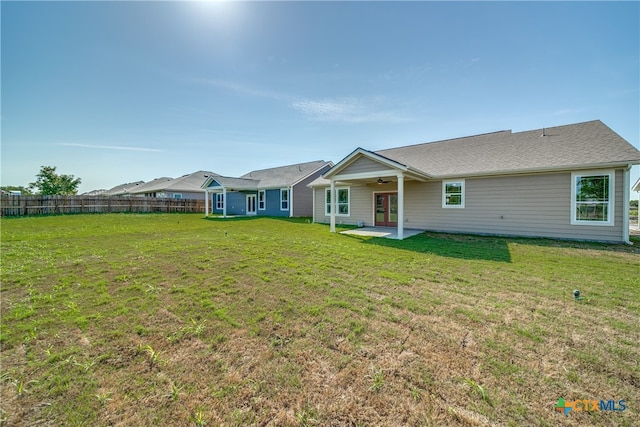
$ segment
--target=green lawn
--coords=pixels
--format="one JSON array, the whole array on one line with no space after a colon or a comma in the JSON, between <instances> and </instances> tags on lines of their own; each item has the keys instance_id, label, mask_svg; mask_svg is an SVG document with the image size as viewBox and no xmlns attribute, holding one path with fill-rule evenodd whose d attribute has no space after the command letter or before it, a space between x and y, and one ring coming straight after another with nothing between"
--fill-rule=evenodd
<instances>
[{"instance_id":1,"label":"green lawn","mask_svg":"<svg viewBox=\"0 0 640 427\"><path fill-rule=\"evenodd\" d=\"M328 227L303 220L268 219L204 219L198 214L110 214L1 219L2 305L0 402L4 424L90 426L125 425L395 426L406 425L633 425L640 417L640 239L635 247L542 240L424 234L402 241L353 237L329 233ZM626 411L570 412L567 417L553 409L559 399L625 400ZM571 294L579 288L586 299L576 303Z\"/></svg>"}]
</instances>

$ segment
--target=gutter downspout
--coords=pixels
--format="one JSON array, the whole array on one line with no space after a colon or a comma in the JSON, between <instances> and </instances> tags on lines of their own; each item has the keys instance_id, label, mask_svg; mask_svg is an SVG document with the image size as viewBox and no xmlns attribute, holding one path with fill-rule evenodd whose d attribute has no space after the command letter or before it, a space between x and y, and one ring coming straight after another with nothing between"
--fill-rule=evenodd
<instances>
[{"instance_id":1,"label":"gutter downspout","mask_svg":"<svg viewBox=\"0 0 640 427\"><path fill-rule=\"evenodd\" d=\"M630 240L629 236L630 218L629 220L630 200L630 173L631 165L628 165L623 171L623 225L622 223L623 229L622 237L624 243L630 245L634 245Z\"/></svg>"},{"instance_id":2,"label":"gutter downspout","mask_svg":"<svg viewBox=\"0 0 640 427\"><path fill-rule=\"evenodd\" d=\"M227 198L226 187L223 187L223 218L226 218L227 216Z\"/></svg>"},{"instance_id":3,"label":"gutter downspout","mask_svg":"<svg viewBox=\"0 0 640 427\"><path fill-rule=\"evenodd\" d=\"M316 199L316 190L314 187L312 190L312 223L315 223L315 217Z\"/></svg>"},{"instance_id":4,"label":"gutter downspout","mask_svg":"<svg viewBox=\"0 0 640 427\"><path fill-rule=\"evenodd\" d=\"M293 216L294 205L293 202L294 201L293 194L294 190L293 186L290 186L289 189L289 213L289 217L292 218Z\"/></svg>"}]
</instances>

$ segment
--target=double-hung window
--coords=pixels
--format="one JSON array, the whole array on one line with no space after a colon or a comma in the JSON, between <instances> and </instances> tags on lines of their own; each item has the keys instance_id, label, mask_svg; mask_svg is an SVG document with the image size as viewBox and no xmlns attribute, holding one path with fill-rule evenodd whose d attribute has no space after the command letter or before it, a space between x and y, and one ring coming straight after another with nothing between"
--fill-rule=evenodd
<instances>
[{"instance_id":1,"label":"double-hung window","mask_svg":"<svg viewBox=\"0 0 640 427\"><path fill-rule=\"evenodd\" d=\"M219 210L223 210L224 208L224 194L222 193L216 193L216 209Z\"/></svg>"},{"instance_id":2,"label":"double-hung window","mask_svg":"<svg viewBox=\"0 0 640 427\"><path fill-rule=\"evenodd\" d=\"M571 224L578 225L613 225L614 221L614 171L603 171L601 172L578 172L572 173L572 184L571 191L572 203Z\"/></svg>"},{"instance_id":3,"label":"double-hung window","mask_svg":"<svg viewBox=\"0 0 640 427\"><path fill-rule=\"evenodd\" d=\"M458 180L456 181L443 181L442 198L442 208L465 208L465 180Z\"/></svg>"},{"instance_id":4,"label":"double-hung window","mask_svg":"<svg viewBox=\"0 0 640 427\"><path fill-rule=\"evenodd\" d=\"M265 210L266 208L266 194L265 190L259 190L258 193L258 210Z\"/></svg>"},{"instance_id":5,"label":"double-hung window","mask_svg":"<svg viewBox=\"0 0 640 427\"><path fill-rule=\"evenodd\" d=\"M280 189L280 201L281 205L280 210L285 211L289 210L289 189Z\"/></svg>"},{"instance_id":6,"label":"double-hung window","mask_svg":"<svg viewBox=\"0 0 640 427\"><path fill-rule=\"evenodd\" d=\"M350 188L336 188L336 215L341 216L350 216ZM329 187L325 191L325 214L330 216L331 212L331 191Z\"/></svg>"}]
</instances>

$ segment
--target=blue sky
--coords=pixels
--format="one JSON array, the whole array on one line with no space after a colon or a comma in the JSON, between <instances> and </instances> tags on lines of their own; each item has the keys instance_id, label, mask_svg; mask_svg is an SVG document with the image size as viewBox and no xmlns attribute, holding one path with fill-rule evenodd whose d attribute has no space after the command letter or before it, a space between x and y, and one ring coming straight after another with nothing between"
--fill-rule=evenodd
<instances>
[{"instance_id":1,"label":"blue sky","mask_svg":"<svg viewBox=\"0 0 640 427\"><path fill-rule=\"evenodd\" d=\"M640 2L579 2L469 2L334 2L320 3L298 2L1 2L2 31L1 67L2 185L28 185L43 165L56 166L58 172L82 178L80 192L164 176L175 177L201 169L235 177L251 170L322 159L337 162L358 147L374 150L509 129L520 131L599 119L636 147L640 146L639 76ZM638 167L633 168L632 183L639 177Z\"/></svg>"}]
</instances>

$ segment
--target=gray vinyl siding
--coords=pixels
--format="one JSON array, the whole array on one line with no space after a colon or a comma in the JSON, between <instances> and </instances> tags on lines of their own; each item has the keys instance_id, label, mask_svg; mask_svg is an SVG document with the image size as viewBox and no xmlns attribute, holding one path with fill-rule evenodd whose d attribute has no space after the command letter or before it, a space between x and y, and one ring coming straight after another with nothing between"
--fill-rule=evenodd
<instances>
[{"instance_id":1,"label":"gray vinyl siding","mask_svg":"<svg viewBox=\"0 0 640 427\"><path fill-rule=\"evenodd\" d=\"M363 221L365 226L372 226L373 212L373 195L371 187L366 186L352 185L347 187L350 189L350 201L349 210L350 212L348 216L336 215L336 224L357 225L359 221ZM326 214L325 209L326 205L325 200L325 188L316 188L315 195L315 200L314 221L320 223L330 223L330 216ZM343 186L338 186L335 188L346 188Z\"/></svg>"},{"instance_id":2,"label":"gray vinyl siding","mask_svg":"<svg viewBox=\"0 0 640 427\"><path fill-rule=\"evenodd\" d=\"M313 215L313 190L306 186L332 167L328 163L325 167L301 181L292 187L293 212L293 216L298 217L308 217Z\"/></svg>"},{"instance_id":3,"label":"gray vinyl siding","mask_svg":"<svg viewBox=\"0 0 640 427\"><path fill-rule=\"evenodd\" d=\"M514 176L465 179L465 208L442 208L442 181L419 182L415 181L405 181L405 228L461 233L502 235L621 242L623 233L623 170L615 170L614 226L590 225L571 225L571 172ZM379 191L396 191L396 183L383 185L351 186L351 214L348 218L336 216L336 223L353 224L363 221L366 226L373 226L373 193ZM316 202L315 221L327 223L331 220L324 212L324 189L318 188L316 192Z\"/></svg>"},{"instance_id":4,"label":"gray vinyl siding","mask_svg":"<svg viewBox=\"0 0 640 427\"><path fill-rule=\"evenodd\" d=\"M535 237L546 237L585 240L622 241L623 174L620 170L615 173L615 203L614 212L615 218L613 226L590 225L571 225L571 173L547 174L469 179L465 179L465 209L442 208L442 181L430 182L413 189L416 194L411 194L409 190L405 195L405 218L409 220L405 227L442 231L485 234L513 235Z\"/></svg>"}]
</instances>

